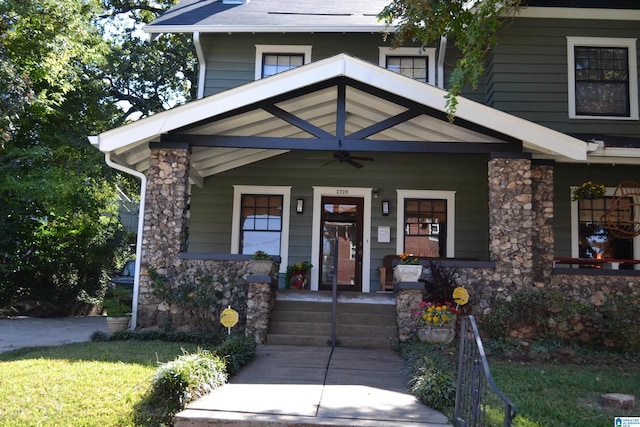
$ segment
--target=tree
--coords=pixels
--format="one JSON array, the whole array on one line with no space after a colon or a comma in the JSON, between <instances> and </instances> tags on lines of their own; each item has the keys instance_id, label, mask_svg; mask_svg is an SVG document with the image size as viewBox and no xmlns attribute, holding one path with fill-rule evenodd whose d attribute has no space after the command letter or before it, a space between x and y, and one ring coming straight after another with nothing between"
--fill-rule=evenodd
<instances>
[{"instance_id":1,"label":"tree","mask_svg":"<svg viewBox=\"0 0 640 427\"><path fill-rule=\"evenodd\" d=\"M87 137L122 124L134 111L147 115L166 108L173 102L190 100L190 83L184 83L190 69L158 59L166 48L177 58L181 49L192 50L184 37L178 42L170 38L160 43L146 41L134 36L135 24L119 27L119 14L112 14L113 10L122 10L123 1L113 1L114 7L106 10L100 0L33 0L26 2L0 2L0 90L0 131L3 138L0 144L0 307L14 306L26 300L46 314L70 314L79 301L100 298L118 252L127 242L117 216L116 186L129 181L105 165L101 154L87 143ZM130 17L148 18L164 9L152 10L137 2L140 9L129 9ZM118 102L129 100L129 111L123 112ZM176 101L161 96L171 91Z\"/></svg>"},{"instance_id":2,"label":"tree","mask_svg":"<svg viewBox=\"0 0 640 427\"><path fill-rule=\"evenodd\" d=\"M408 41L418 42L425 46L438 42L443 37L453 41L454 45L460 50L462 55L457 61L449 80L449 91L446 104L450 120L453 120L458 102L457 98L466 84L476 90L479 79L484 72L484 62L487 52L497 43L499 33L508 18L513 17L520 7L523 0L478 0L474 1L464 0L393 0L378 16L389 26L396 26L392 41L394 46L398 46Z\"/></svg>"}]
</instances>

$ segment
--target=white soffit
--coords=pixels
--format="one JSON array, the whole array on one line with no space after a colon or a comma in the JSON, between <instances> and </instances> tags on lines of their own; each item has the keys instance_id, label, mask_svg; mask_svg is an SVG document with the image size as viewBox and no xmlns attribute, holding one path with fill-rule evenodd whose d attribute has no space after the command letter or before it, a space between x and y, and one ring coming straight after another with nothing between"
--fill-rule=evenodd
<instances>
[{"instance_id":1,"label":"white soffit","mask_svg":"<svg viewBox=\"0 0 640 427\"><path fill-rule=\"evenodd\" d=\"M444 112L446 91L439 88L419 82L372 64L343 54L336 56L319 61L279 74L228 90L102 133L95 137L90 137L91 142L103 153L118 152L119 156L135 147L139 150L150 142L159 139L161 135L209 118L332 78L344 76L368 85L385 90L419 104ZM586 160L586 142L464 98L460 98L456 117L522 141L526 149L576 161ZM436 133L446 134L455 139L469 137L470 131L438 120ZM359 91L349 100L352 111L356 112L354 120L366 120L365 112L358 112L358 102L369 102L369 95ZM433 126L437 119L424 118L410 121L410 126ZM317 99L326 101L327 94L320 92ZM289 133L298 134L299 130L290 128Z\"/></svg>"}]
</instances>

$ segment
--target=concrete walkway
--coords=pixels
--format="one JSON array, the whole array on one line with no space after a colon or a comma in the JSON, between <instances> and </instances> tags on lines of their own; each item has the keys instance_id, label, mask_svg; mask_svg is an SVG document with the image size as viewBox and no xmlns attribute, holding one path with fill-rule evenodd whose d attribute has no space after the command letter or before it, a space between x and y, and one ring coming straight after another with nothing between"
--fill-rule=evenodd
<instances>
[{"instance_id":1,"label":"concrete walkway","mask_svg":"<svg viewBox=\"0 0 640 427\"><path fill-rule=\"evenodd\" d=\"M426 406L409 394L406 386L408 379L403 370L405 361L391 350L377 349L337 348L333 350L329 347L267 346L259 347L255 359L245 367L224 386L188 405L187 409L177 415L175 427L216 426L278 426L282 425L305 426L417 426L438 427L449 426L444 415Z\"/></svg>"},{"instance_id":2,"label":"concrete walkway","mask_svg":"<svg viewBox=\"0 0 640 427\"><path fill-rule=\"evenodd\" d=\"M52 346L82 342L89 342L92 334L97 331L107 332L106 317L100 316L85 316L87 317L43 318L20 317L7 319L0 319L0 353L25 347Z\"/></svg>"}]
</instances>

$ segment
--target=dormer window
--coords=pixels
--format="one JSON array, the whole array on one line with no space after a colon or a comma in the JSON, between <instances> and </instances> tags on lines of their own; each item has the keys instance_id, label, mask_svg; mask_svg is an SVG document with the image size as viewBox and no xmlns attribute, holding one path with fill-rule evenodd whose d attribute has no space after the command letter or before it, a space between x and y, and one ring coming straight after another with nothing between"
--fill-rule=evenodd
<instances>
[{"instance_id":1,"label":"dormer window","mask_svg":"<svg viewBox=\"0 0 640 427\"><path fill-rule=\"evenodd\" d=\"M255 78L256 80L298 67L311 62L311 46L301 45L256 45L256 57Z\"/></svg>"},{"instance_id":2,"label":"dormer window","mask_svg":"<svg viewBox=\"0 0 640 427\"><path fill-rule=\"evenodd\" d=\"M583 37L567 37L567 43L569 94L569 117L577 119L638 119L638 112L636 50L636 43L634 39L599 38Z\"/></svg>"},{"instance_id":3,"label":"dormer window","mask_svg":"<svg viewBox=\"0 0 640 427\"><path fill-rule=\"evenodd\" d=\"M431 48L421 49L416 47L412 48L395 48L395 49L379 47L379 65L382 67L422 82L435 84L435 48Z\"/></svg>"}]
</instances>

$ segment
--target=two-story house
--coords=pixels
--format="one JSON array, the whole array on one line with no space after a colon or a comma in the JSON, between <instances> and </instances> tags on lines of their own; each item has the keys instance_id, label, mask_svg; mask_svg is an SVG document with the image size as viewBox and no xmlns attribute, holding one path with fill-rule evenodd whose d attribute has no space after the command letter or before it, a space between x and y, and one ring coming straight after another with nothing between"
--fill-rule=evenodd
<instances>
[{"instance_id":1,"label":"two-story house","mask_svg":"<svg viewBox=\"0 0 640 427\"><path fill-rule=\"evenodd\" d=\"M458 53L444 37L440 44L421 49L416 45L392 49L377 15L386 4L386 0L353 0L336 2L264 0L183 0L144 30L151 34L173 32L192 33L200 64L198 100L89 138L113 167L138 176L143 182L144 226L140 227L139 255L144 270L136 290L141 325L153 324L160 306L149 294L146 266L168 274L187 263L214 270L223 262L246 259L258 249L280 257L280 288L287 265L306 260L314 264L309 279L311 291L330 289L336 260L339 290L368 293L382 290L377 271L386 255L407 252L426 257L449 258L475 296L477 309L489 307L491 299L529 287L557 286L578 291L587 301L606 286L626 292L639 280L632 261L640 258L639 194L613 198L616 187L624 181L640 181L640 125L638 97L637 37L640 33L640 6L632 1L529 1L503 33L488 58L486 75L479 88L461 97L454 122L449 123L445 109L446 85ZM606 185L605 198L573 201L572 189L589 180ZM616 260L607 264L598 260L587 270L581 258Z\"/></svg>"}]
</instances>

